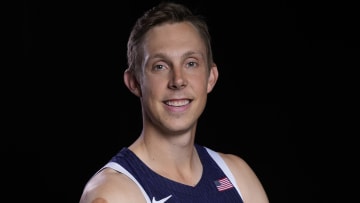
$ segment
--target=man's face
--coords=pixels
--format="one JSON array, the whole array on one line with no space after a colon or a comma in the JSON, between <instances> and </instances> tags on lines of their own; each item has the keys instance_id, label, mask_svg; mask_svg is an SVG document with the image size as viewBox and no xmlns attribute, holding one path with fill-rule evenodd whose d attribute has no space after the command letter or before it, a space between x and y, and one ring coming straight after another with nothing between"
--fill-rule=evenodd
<instances>
[{"instance_id":1,"label":"man's face","mask_svg":"<svg viewBox=\"0 0 360 203\"><path fill-rule=\"evenodd\" d=\"M141 98L145 119L145 123L153 125L167 133L183 133L196 127L196 122L206 106L207 95L212 89L215 84L217 77L217 70L215 66L209 71L206 56L206 48L202 39L194 27L189 23L175 23L173 24L165 24L155 27L148 32L146 36L143 48L144 52L144 65L140 80Z\"/></svg>"}]
</instances>

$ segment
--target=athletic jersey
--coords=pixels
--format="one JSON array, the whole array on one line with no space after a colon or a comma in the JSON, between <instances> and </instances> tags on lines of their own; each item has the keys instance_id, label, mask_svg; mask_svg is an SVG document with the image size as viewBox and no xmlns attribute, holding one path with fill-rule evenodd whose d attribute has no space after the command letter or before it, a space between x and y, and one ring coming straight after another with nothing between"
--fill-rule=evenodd
<instances>
[{"instance_id":1,"label":"athletic jersey","mask_svg":"<svg viewBox=\"0 0 360 203\"><path fill-rule=\"evenodd\" d=\"M157 174L141 161L132 151L125 147L120 150L103 168L108 167L126 175L134 181L139 187L148 203L180 203L204 203L243 203L240 191L231 172L219 154L209 148L194 144L199 155L203 168L202 176L198 183L194 186L191 186L176 182Z\"/></svg>"}]
</instances>

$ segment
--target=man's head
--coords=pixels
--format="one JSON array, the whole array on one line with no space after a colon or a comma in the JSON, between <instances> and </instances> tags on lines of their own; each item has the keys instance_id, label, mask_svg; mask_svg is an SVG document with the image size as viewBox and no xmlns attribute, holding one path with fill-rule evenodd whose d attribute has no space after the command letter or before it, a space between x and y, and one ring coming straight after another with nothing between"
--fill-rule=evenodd
<instances>
[{"instance_id":1,"label":"man's head","mask_svg":"<svg viewBox=\"0 0 360 203\"><path fill-rule=\"evenodd\" d=\"M124 82L131 92L140 98L142 107L144 128L159 131L163 131L163 134L182 134L188 132L195 132L196 123L205 108L207 99L207 94L212 91L218 77L218 73L216 65L212 60L209 34L205 22L200 18L196 17L186 8L176 4L163 4L150 10L144 16L138 20L130 37L128 45L129 68L124 72Z\"/></svg>"}]
</instances>

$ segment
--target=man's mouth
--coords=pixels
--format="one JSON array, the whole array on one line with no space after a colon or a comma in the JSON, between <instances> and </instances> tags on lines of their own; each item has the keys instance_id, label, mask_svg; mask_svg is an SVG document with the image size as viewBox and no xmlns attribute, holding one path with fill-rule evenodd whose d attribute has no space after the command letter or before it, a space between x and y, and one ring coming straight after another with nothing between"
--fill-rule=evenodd
<instances>
[{"instance_id":1,"label":"man's mouth","mask_svg":"<svg viewBox=\"0 0 360 203\"><path fill-rule=\"evenodd\" d=\"M167 105L177 107L184 106L190 103L192 101L188 99L184 99L182 100L171 100L165 101L165 105L166 103Z\"/></svg>"}]
</instances>

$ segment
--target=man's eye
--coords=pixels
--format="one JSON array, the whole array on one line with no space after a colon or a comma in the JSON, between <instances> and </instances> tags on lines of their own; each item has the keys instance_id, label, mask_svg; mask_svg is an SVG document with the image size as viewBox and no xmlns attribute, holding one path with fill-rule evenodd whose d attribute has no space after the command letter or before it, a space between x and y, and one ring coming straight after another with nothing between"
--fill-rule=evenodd
<instances>
[{"instance_id":1,"label":"man's eye","mask_svg":"<svg viewBox=\"0 0 360 203\"><path fill-rule=\"evenodd\" d=\"M165 68L163 65L155 65L154 68L154 70L161 70Z\"/></svg>"},{"instance_id":2,"label":"man's eye","mask_svg":"<svg viewBox=\"0 0 360 203\"><path fill-rule=\"evenodd\" d=\"M197 65L197 63L195 62L190 62L186 65L189 67L196 67Z\"/></svg>"}]
</instances>

